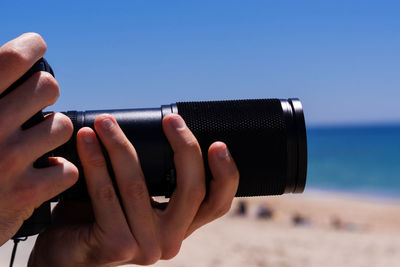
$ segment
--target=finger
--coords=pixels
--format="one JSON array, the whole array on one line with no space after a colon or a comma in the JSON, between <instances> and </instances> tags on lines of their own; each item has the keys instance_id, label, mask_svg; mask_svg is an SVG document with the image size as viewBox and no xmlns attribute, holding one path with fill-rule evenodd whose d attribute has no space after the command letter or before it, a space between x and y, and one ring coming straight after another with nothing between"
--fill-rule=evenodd
<instances>
[{"instance_id":1,"label":"finger","mask_svg":"<svg viewBox=\"0 0 400 267\"><path fill-rule=\"evenodd\" d=\"M194 231L200 227L222 216L228 212L231 206L232 201L236 193L239 182L239 173L235 163L229 152L227 146L221 142L215 142L210 147L208 153L208 158L209 164L213 177L210 182L208 193L206 198L201 205L197 214L193 222L186 233L186 237L190 235Z\"/></svg>"},{"instance_id":2,"label":"finger","mask_svg":"<svg viewBox=\"0 0 400 267\"><path fill-rule=\"evenodd\" d=\"M15 90L5 97L0 99L0 137L4 137L13 132L17 129L37 112L55 103L59 95L59 87L57 82L51 74L44 72L39 72L32 75L28 80Z\"/></svg>"},{"instance_id":3,"label":"finger","mask_svg":"<svg viewBox=\"0 0 400 267\"><path fill-rule=\"evenodd\" d=\"M131 235L120 205L110 177L108 173L106 162L95 134L92 129L86 127L79 130L77 134L77 146L78 152L83 169L89 195L92 203L94 215L98 226L99 226L103 233L120 233L125 236L123 238L131 237Z\"/></svg>"},{"instance_id":4,"label":"finger","mask_svg":"<svg viewBox=\"0 0 400 267\"><path fill-rule=\"evenodd\" d=\"M177 184L174 192L165 211L165 220L163 223L163 232L167 234L166 240L165 244L170 244L171 249L176 251L170 251L171 255L163 255L164 258L168 258L179 251L180 244L188 228L191 224L205 195L205 176L202 155L200 147L195 137L187 127L182 118L176 114L170 114L163 118L163 126L164 132L171 145L174 155L174 159L177 176Z\"/></svg>"},{"instance_id":5,"label":"finger","mask_svg":"<svg viewBox=\"0 0 400 267\"><path fill-rule=\"evenodd\" d=\"M102 114L97 117L94 124L96 131L109 154L126 215L132 232L140 247L142 254L138 257L143 257L147 259L152 258L160 259L157 250L157 236L153 211L151 205L150 199L144 177L136 151L124 134L113 117L106 114ZM150 256L147 253L155 254Z\"/></svg>"},{"instance_id":6,"label":"finger","mask_svg":"<svg viewBox=\"0 0 400 267\"><path fill-rule=\"evenodd\" d=\"M47 115L44 121L24 131L21 130L15 138L13 146L9 148L9 153L12 155L18 155L15 160L17 161L15 165L19 167L24 166L28 166L33 163L36 159L48 152L60 146L69 140L73 132L73 126L71 120L63 114L59 113Z\"/></svg>"},{"instance_id":7,"label":"finger","mask_svg":"<svg viewBox=\"0 0 400 267\"><path fill-rule=\"evenodd\" d=\"M25 194L25 197L19 199L29 200L33 202L36 208L44 202L56 196L66 190L76 182L78 178L78 170L72 163L62 158L51 158L52 166L46 168L38 169L31 167L28 171L29 174L25 178L22 187L20 184L20 189L23 194ZM32 206L32 203L28 204Z\"/></svg>"},{"instance_id":8,"label":"finger","mask_svg":"<svg viewBox=\"0 0 400 267\"><path fill-rule=\"evenodd\" d=\"M47 49L46 44L40 35L35 33L26 33L0 47L0 93L5 90L31 68L36 61L43 57Z\"/></svg>"}]
</instances>

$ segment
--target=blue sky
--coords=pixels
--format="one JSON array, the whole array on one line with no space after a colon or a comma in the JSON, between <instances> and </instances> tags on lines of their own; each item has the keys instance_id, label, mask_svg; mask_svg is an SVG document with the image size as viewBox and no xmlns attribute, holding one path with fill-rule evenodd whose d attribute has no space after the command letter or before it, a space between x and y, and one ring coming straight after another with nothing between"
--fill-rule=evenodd
<instances>
[{"instance_id":1,"label":"blue sky","mask_svg":"<svg viewBox=\"0 0 400 267\"><path fill-rule=\"evenodd\" d=\"M0 43L4 42L24 32L31 31L41 33L48 45L47 58L55 70L63 93L53 110L82 110L108 108L153 107L178 101L257 98L280 98L299 97L303 103L308 125L353 123L400 122L400 3L396 1L231 1L2 1L0 21Z\"/></svg>"}]
</instances>

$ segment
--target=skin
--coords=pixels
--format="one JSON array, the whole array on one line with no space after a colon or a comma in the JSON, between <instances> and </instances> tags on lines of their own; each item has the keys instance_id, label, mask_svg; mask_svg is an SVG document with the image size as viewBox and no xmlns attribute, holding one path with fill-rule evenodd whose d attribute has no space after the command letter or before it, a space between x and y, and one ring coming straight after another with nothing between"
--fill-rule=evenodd
<instances>
[{"instance_id":1,"label":"skin","mask_svg":"<svg viewBox=\"0 0 400 267\"><path fill-rule=\"evenodd\" d=\"M40 169L34 169L32 165L37 158L49 151L63 144L71 137L73 130L72 122L65 116L59 113L47 116L44 121L27 130L21 130L21 125L42 108L53 104L59 96L59 87L56 81L49 73L36 73L11 93L0 99L0 244L2 245L12 237L28 217L32 214L33 210L45 201L60 193L75 183L78 176L78 169L69 162L61 158L53 158L51 167ZM0 93L4 91L21 76L39 59L43 56L46 50L46 45L42 38L36 34L29 33L7 43L0 48Z\"/></svg>"},{"instance_id":2,"label":"skin","mask_svg":"<svg viewBox=\"0 0 400 267\"><path fill-rule=\"evenodd\" d=\"M238 171L224 143L218 142L211 145L209 151L209 163L214 177L210 185L210 190L206 196L204 169L202 155L197 141L179 115L169 115L163 119L163 129L174 151L174 159L177 172L177 186L166 208L162 210L152 207L137 154L134 148L125 136L114 119L110 115L104 114L95 119L95 130L110 155L125 213L122 210L106 168L106 164L94 131L89 128L83 128L78 133L77 140L78 150L84 170L92 205L84 207L75 203L61 203L55 213L55 225L39 236L31 257L31 266L115 266L125 264L136 264L145 265L152 264L161 259L171 259L178 253L183 240L199 227L225 214L229 209L238 185ZM84 220L81 214L90 214Z\"/></svg>"},{"instance_id":3,"label":"skin","mask_svg":"<svg viewBox=\"0 0 400 267\"><path fill-rule=\"evenodd\" d=\"M167 206L155 203L149 196L137 153L112 116L103 113L95 119L95 129L81 128L77 135L77 149L83 168L91 202L60 202L53 212L53 224L39 235L29 261L28 266L114 266L126 264L149 265L161 259L171 259L178 253L183 240L200 227L222 216L229 210L238 185L239 173L226 145L221 142L214 142L208 149L208 161L213 177L206 193L203 159L198 142L179 115L167 115L162 122L163 130L174 152L174 160L177 173L177 186ZM72 125L68 118L60 114L47 116L45 121L23 132L19 126L39 110L54 103L60 93L55 79L45 73L37 73L13 92L0 100L0 239L3 243L13 236L24 220L30 216L34 208L63 191L75 183L78 175L76 167L62 158L53 158L51 167L43 169L33 169L32 164L36 158L66 142L72 134ZM1 47L0 52L0 92L8 87L32 66L45 53L46 45L38 34L25 34ZM101 139L110 157L122 201L118 199L107 170L105 160L99 145Z\"/></svg>"}]
</instances>

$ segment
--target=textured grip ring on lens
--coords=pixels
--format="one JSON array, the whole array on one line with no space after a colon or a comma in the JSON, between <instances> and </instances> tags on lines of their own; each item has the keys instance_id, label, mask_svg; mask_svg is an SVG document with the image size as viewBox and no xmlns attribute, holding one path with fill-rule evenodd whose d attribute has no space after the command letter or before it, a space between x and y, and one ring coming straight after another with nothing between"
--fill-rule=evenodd
<instances>
[{"instance_id":1,"label":"textured grip ring on lens","mask_svg":"<svg viewBox=\"0 0 400 267\"><path fill-rule=\"evenodd\" d=\"M216 141L222 141L226 143L238 167L240 174L239 187L236 196L276 195L285 193L289 189L293 192L302 189L304 185L296 185L298 180L295 176L298 166L297 127L293 120L295 114L289 104L291 117L287 118L288 113L282 108L281 99L255 99L253 100L211 101L197 102L177 102L178 112L199 141L204 157L206 157L209 146ZM291 141L296 142L292 146L296 148L292 151L288 151L288 136L294 136ZM289 166L293 175L289 179L287 170ZM210 171L206 163L207 177L211 177ZM288 156L293 158L288 160Z\"/></svg>"}]
</instances>

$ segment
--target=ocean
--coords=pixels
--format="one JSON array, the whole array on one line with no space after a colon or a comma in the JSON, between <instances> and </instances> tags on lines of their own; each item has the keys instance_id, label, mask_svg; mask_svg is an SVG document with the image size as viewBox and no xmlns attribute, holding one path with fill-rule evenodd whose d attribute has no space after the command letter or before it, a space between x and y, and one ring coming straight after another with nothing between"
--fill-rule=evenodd
<instances>
[{"instance_id":1,"label":"ocean","mask_svg":"<svg viewBox=\"0 0 400 267\"><path fill-rule=\"evenodd\" d=\"M354 126L330 127L309 127L307 131L308 153L308 170L306 190L319 190L338 191L346 193L358 194L379 197L400 199L400 124L398 125Z\"/></svg>"}]
</instances>

